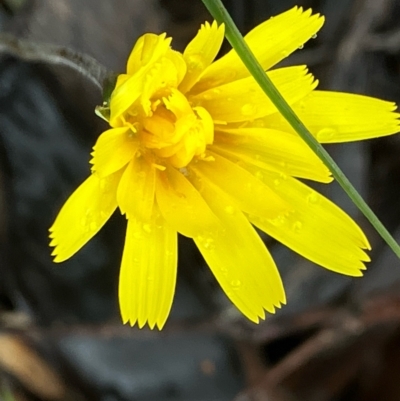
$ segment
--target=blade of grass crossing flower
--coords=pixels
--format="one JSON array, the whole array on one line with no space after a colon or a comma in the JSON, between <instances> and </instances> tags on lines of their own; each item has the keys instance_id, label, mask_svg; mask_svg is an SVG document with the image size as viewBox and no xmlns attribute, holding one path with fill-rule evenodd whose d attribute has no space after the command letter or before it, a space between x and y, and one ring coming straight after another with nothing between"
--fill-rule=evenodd
<instances>
[{"instance_id":1,"label":"blade of grass crossing flower","mask_svg":"<svg viewBox=\"0 0 400 401\"><path fill-rule=\"evenodd\" d=\"M226 28L225 35L228 40L255 79L280 112L298 134L318 156L331 171L334 177L342 187L353 202L365 216L397 256L400 258L400 247L388 231L369 207L331 157L307 129L284 99L268 77L243 38L223 4L221 0L202 0L205 5L213 17L220 23L224 23Z\"/></svg>"}]
</instances>

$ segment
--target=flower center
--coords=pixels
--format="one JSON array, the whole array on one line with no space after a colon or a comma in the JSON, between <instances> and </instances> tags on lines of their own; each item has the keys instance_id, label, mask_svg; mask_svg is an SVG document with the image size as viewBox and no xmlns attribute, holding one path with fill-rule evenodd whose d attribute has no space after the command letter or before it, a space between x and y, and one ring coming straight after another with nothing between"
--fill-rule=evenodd
<instances>
[{"instance_id":1,"label":"flower center","mask_svg":"<svg viewBox=\"0 0 400 401\"><path fill-rule=\"evenodd\" d=\"M141 123L142 129L138 132L141 143L144 148L149 149L159 158L164 158L175 167L180 168L187 166L194 157L200 157L204 154L207 145L213 143L213 125L212 120L206 110L199 108L192 108L187 99L177 88L171 88L168 96L152 99L150 111L143 117Z\"/></svg>"},{"instance_id":2,"label":"flower center","mask_svg":"<svg viewBox=\"0 0 400 401\"><path fill-rule=\"evenodd\" d=\"M122 114L122 124L130 126L132 132L139 140L142 153L150 152L159 160L159 164L163 164L163 160L177 168L184 168L195 158L200 158L204 157L207 145L212 144L214 139L214 126L212 118L205 108L192 106L186 95L178 89L187 72L186 64L181 55L174 53L169 54L163 57L143 74L141 82L137 83L141 86L140 94L136 99ZM129 92L125 91L123 96L128 96Z\"/></svg>"}]
</instances>

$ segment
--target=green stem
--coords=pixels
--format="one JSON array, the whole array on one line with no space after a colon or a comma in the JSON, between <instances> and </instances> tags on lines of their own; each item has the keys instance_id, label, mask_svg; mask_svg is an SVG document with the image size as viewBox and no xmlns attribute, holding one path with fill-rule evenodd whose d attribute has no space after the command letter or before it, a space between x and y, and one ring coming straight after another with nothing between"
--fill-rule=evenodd
<instances>
[{"instance_id":1,"label":"green stem","mask_svg":"<svg viewBox=\"0 0 400 401\"><path fill-rule=\"evenodd\" d=\"M213 17L220 23L224 23L226 28L225 33L226 37L254 78L279 111L299 135L308 145L329 169L334 177L344 190L353 202L369 221L376 230L397 256L400 258L400 247L385 227L366 203L347 178L329 154L314 137L300 120L265 73L263 69L243 39L243 38L223 4L221 0L202 0L205 5Z\"/></svg>"}]
</instances>

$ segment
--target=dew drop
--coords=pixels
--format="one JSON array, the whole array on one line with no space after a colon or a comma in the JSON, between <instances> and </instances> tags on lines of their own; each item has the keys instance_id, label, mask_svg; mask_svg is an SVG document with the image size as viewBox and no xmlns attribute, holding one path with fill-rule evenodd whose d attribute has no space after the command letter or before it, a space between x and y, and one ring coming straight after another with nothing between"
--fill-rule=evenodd
<instances>
[{"instance_id":1,"label":"dew drop","mask_svg":"<svg viewBox=\"0 0 400 401\"><path fill-rule=\"evenodd\" d=\"M109 192L110 192L110 183L109 179L105 178L104 178L100 180L100 188L103 192L105 194Z\"/></svg>"},{"instance_id":2,"label":"dew drop","mask_svg":"<svg viewBox=\"0 0 400 401\"><path fill-rule=\"evenodd\" d=\"M281 56L284 58L288 57L289 53L289 52L285 50L281 52Z\"/></svg>"},{"instance_id":3,"label":"dew drop","mask_svg":"<svg viewBox=\"0 0 400 401\"><path fill-rule=\"evenodd\" d=\"M298 221L297 221L293 224L292 228L295 233L301 232L299 231L301 230L303 226L302 222Z\"/></svg>"},{"instance_id":4,"label":"dew drop","mask_svg":"<svg viewBox=\"0 0 400 401\"><path fill-rule=\"evenodd\" d=\"M298 106L300 110L305 110L306 106L305 102L304 101L300 101L298 104Z\"/></svg>"},{"instance_id":5,"label":"dew drop","mask_svg":"<svg viewBox=\"0 0 400 401\"><path fill-rule=\"evenodd\" d=\"M228 214L233 215L235 211L235 208L233 206L229 205L225 207L225 212Z\"/></svg>"},{"instance_id":6,"label":"dew drop","mask_svg":"<svg viewBox=\"0 0 400 401\"><path fill-rule=\"evenodd\" d=\"M304 48L304 45L302 44L297 48L300 50Z\"/></svg>"},{"instance_id":7,"label":"dew drop","mask_svg":"<svg viewBox=\"0 0 400 401\"><path fill-rule=\"evenodd\" d=\"M230 283L232 288L235 290L237 290L241 287L242 283L240 280L232 280Z\"/></svg>"},{"instance_id":8,"label":"dew drop","mask_svg":"<svg viewBox=\"0 0 400 401\"><path fill-rule=\"evenodd\" d=\"M316 33L312 35L311 38L312 39L316 39L317 38L317 34Z\"/></svg>"},{"instance_id":9,"label":"dew drop","mask_svg":"<svg viewBox=\"0 0 400 401\"><path fill-rule=\"evenodd\" d=\"M181 168L179 170L184 176L188 177L190 174L189 175L189 170L185 167Z\"/></svg>"},{"instance_id":10,"label":"dew drop","mask_svg":"<svg viewBox=\"0 0 400 401\"><path fill-rule=\"evenodd\" d=\"M256 108L253 104L248 103L243 106L242 105L241 111L244 116L251 116L255 114L256 114L257 109Z\"/></svg>"},{"instance_id":11,"label":"dew drop","mask_svg":"<svg viewBox=\"0 0 400 401\"><path fill-rule=\"evenodd\" d=\"M261 171L257 171L255 174L255 177L261 180L265 177L264 176L262 172Z\"/></svg>"},{"instance_id":12,"label":"dew drop","mask_svg":"<svg viewBox=\"0 0 400 401\"><path fill-rule=\"evenodd\" d=\"M325 141L333 138L337 132L334 128L323 128L317 132L316 137L319 141Z\"/></svg>"},{"instance_id":13,"label":"dew drop","mask_svg":"<svg viewBox=\"0 0 400 401\"><path fill-rule=\"evenodd\" d=\"M206 238L205 240L204 238L203 244L204 248L208 250L213 250L215 248L215 244L213 239L211 238Z\"/></svg>"},{"instance_id":14,"label":"dew drop","mask_svg":"<svg viewBox=\"0 0 400 401\"><path fill-rule=\"evenodd\" d=\"M109 215L104 211L100 211L100 216L103 220L104 219Z\"/></svg>"},{"instance_id":15,"label":"dew drop","mask_svg":"<svg viewBox=\"0 0 400 401\"><path fill-rule=\"evenodd\" d=\"M265 125L265 124L264 120L260 119L257 119L256 121L255 119L252 125L252 126L257 127L263 128Z\"/></svg>"},{"instance_id":16,"label":"dew drop","mask_svg":"<svg viewBox=\"0 0 400 401\"><path fill-rule=\"evenodd\" d=\"M275 179L273 182L275 186L279 186L281 183L282 182L278 179Z\"/></svg>"},{"instance_id":17,"label":"dew drop","mask_svg":"<svg viewBox=\"0 0 400 401\"><path fill-rule=\"evenodd\" d=\"M143 225L143 229L146 233L150 234L152 230L150 224L145 224Z\"/></svg>"},{"instance_id":18,"label":"dew drop","mask_svg":"<svg viewBox=\"0 0 400 401\"><path fill-rule=\"evenodd\" d=\"M270 224L272 224L279 227L284 225L286 221L286 219L284 215L279 215L277 218L268 220L272 223Z\"/></svg>"},{"instance_id":19,"label":"dew drop","mask_svg":"<svg viewBox=\"0 0 400 401\"><path fill-rule=\"evenodd\" d=\"M312 192L307 196L307 200L309 204L310 203L314 204L318 203L318 197L317 193L313 192Z\"/></svg>"}]
</instances>

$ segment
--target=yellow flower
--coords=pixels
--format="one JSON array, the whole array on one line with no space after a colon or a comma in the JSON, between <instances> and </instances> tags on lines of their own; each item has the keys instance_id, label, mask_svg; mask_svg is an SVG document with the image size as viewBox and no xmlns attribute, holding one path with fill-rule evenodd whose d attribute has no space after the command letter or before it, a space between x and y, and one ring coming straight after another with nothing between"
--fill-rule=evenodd
<instances>
[{"instance_id":1,"label":"yellow flower","mask_svg":"<svg viewBox=\"0 0 400 401\"><path fill-rule=\"evenodd\" d=\"M367 239L353 220L334 204L298 179L306 179L326 183L332 180L330 172L291 128L256 83L233 50L213 63L224 37L224 26L204 24L182 54L171 49L171 39L164 35L146 34L137 41L127 62L127 73L119 76L110 100L108 121L111 127L100 136L94 147L92 174L67 200L50 231L56 263L68 259L96 234L118 207L128 220L119 284L119 299L123 323L162 328L171 308L175 288L177 264L177 233L192 238L227 296L242 313L255 323L265 318L265 310L272 313L285 302L285 294L279 274L272 258L253 226L258 228L313 262L333 271L359 277L369 256L362 249L370 249ZM314 36L323 24L324 18L297 7L258 25L245 39L271 79L300 118L321 143L353 141L393 134L400 129L395 104L363 96L315 90L317 83L304 65L268 70Z\"/></svg>"}]
</instances>

